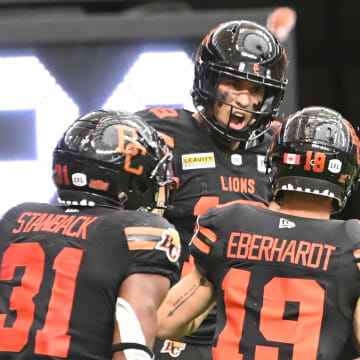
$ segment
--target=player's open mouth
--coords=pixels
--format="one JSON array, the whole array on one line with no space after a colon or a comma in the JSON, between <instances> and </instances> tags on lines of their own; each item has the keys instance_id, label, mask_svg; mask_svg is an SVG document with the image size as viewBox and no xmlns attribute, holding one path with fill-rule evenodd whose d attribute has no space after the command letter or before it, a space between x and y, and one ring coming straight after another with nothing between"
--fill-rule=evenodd
<instances>
[{"instance_id":1,"label":"player's open mouth","mask_svg":"<svg viewBox=\"0 0 360 360\"><path fill-rule=\"evenodd\" d=\"M247 126L248 124L248 122L243 114L232 114L230 118L230 122L229 127L234 130L240 130Z\"/></svg>"}]
</instances>

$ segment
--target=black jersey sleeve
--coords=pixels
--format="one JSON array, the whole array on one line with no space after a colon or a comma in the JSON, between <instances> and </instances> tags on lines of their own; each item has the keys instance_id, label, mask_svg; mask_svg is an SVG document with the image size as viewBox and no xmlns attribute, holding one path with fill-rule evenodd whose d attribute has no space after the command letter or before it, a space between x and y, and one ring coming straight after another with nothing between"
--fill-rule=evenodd
<instances>
[{"instance_id":1,"label":"black jersey sleeve","mask_svg":"<svg viewBox=\"0 0 360 360\"><path fill-rule=\"evenodd\" d=\"M356 248L360 248L360 220L358 219L354 219L346 221L345 225L347 233L349 237L352 241L354 243L354 247Z\"/></svg>"},{"instance_id":2,"label":"black jersey sleeve","mask_svg":"<svg viewBox=\"0 0 360 360\"><path fill-rule=\"evenodd\" d=\"M0 245L0 265L1 263L1 258L5 248L9 245L7 239L11 238L10 237L11 231L15 217L18 212L18 209L19 205L8 210L0 219L0 232L1 236Z\"/></svg>"},{"instance_id":3,"label":"black jersey sleeve","mask_svg":"<svg viewBox=\"0 0 360 360\"><path fill-rule=\"evenodd\" d=\"M163 217L147 213L136 213L136 219L133 218L131 222L123 229L126 237L127 243L131 258L131 265L127 275L135 273L146 273L159 274L168 277L173 285L175 281L178 270L178 262L180 255L181 248L179 234L171 224Z\"/></svg>"},{"instance_id":4,"label":"black jersey sleeve","mask_svg":"<svg viewBox=\"0 0 360 360\"><path fill-rule=\"evenodd\" d=\"M339 266L341 270L338 275L339 280L338 281L338 305L345 317L350 320L352 319L354 310L358 299L360 296L360 222L357 220L348 220L344 222L345 231L342 232L341 240L341 244L343 244L341 262Z\"/></svg>"},{"instance_id":5,"label":"black jersey sleeve","mask_svg":"<svg viewBox=\"0 0 360 360\"><path fill-rule=\"evenodd\" d=\"M195 232L190 244L190 251L195 260L195 265L202 275L204 275L207 279L211 281L211 275L214 263L218 262L222 258L218 256L221 252L221 236L219 239L218 229L217 225L219 220L217 214L216 208L213 208L197 218Z\"/></svg>"},{"instance_id":6,"label":"black jersey sleeve","mask_svg":"<svg viewBox=\"0 0 360 360\"><path fill-rule=\"evenodd\" d=\"M2 216L2 220L4 220L11 221L11 220L16 218L18 213L19 213L22 208L26 208L27 204L28 203L24 203L15 206L6 211L4 215Z\"/></svg>"},{"instance_id":7,"label":"black jersey sleeve","mask_svg":"<svg viewBox=\"0 0 360 360\"><path fill-rule=\"evenodd\" d=\"M11 231L11 230L16 222L17 217L18 219L18 213L19 215L23 209L25 212L28 207L28 203L23 203L13 207L6 211L4 215L0 219L0 235L1 233L3 239L8 239L10 235Z\"/></svg>"},{"instance_id":8,"label":"black jersey sleeve","mask_svg":"<svg viewBox=\"0 0 360 360\"><path fill-rule=\"evenodd\" d=\"M179 130L178 126L181 121L183 116L189 116L184 114L184 112L177 109L171 108L162 108L158 107L142 110L135 113L146 121L152 126L156 129L157 133L163 138L165 142L169 147L174 148L176 140L175 139L178 135Z\"/></svg>"},{"instance_id":9,"label":"black jersey sleeve","mask_svg":"<svg viewBox=\"0 0 360 360\"><path fill-rule=\"evenodd\" d=\"M178 120L180 114L178 110L171 108L164 108L156 107L158 108L153 108L142 110L135 113L146 121L155 128L155 129L168 135L172 135L174 126Z\"/></svg>"}]
</instances>

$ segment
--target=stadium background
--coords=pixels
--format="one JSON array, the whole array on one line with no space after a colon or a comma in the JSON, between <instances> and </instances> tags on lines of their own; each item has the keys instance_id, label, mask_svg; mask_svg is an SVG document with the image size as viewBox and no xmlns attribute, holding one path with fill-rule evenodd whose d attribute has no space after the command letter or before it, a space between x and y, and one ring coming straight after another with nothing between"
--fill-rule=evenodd
<instances>
[{"instance_id":1,"label":"stadium background","mask_svg":"<svg viewBox=\"0 0 360 360\"><path fill-rule=\"evenodd\" d=\"M46 201L52 196L54 189L50 179L51 151L62 132L78 115L100 107L119 108L131 111L150 106L183 106L192 108L189 92L191 86L193 54L202 37L214 26L223 21L245 18L266 24L267 16L278 6L289 6L297 12L297 23L285 44L290 61L289 86L281 112L287 114L307 105L324 105L338 110L356 126L360 125L358 53L358 23L355 0L280 1L270 0L251 0L125 1L0 0L0 189L0 214L14 204L25 201ZM360 217L359 190L347 205L342 217Z\"/></svg>"}]
</instances>

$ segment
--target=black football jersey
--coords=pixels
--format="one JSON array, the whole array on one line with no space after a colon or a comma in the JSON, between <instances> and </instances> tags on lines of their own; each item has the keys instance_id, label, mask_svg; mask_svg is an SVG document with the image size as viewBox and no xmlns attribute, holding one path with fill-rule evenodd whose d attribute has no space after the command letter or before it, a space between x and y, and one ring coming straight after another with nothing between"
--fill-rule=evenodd
<instances>
[{"instance_id":1,"label":"black football jersey","mask_svg":"<svg viewBox=\"0 0 360 360\"><path fill-rule=\"evenodd\" d=\"M265 174L264 159L271 135L267 133L262 142L258 142L247 150L241 149L232 152L214 139L204 126L198 123L193 117L191 112L183 109L161 108L152 108L137 113L146 120L157 130L162 134L169 145L173 147L174 157L174 172L179 181L179 188L172 193L172 208L165 212L165 216L176 228L180 232L180 237L186 248L193 234L197 215L201 214L213 206L235 200L243 199L257 202L268 203L271 195L268 178ZM182 247L182 256L187 260L188 255Z\"/></svg>"},{"instance_id":2,"label":"black football jersey","mask_svg":"<svg viewBox=\"0 0 360 360\"><path fill-rule=\"evenodd\" d=\"M163 215L172 223L179 232L182 244L182 252L180 263L182 270L181 278L187 274L193 266L193 260L189 255L188 246L194 231L197 216L216 205L240 199L258 202L267 204L272 196L268 178L265 173L264 159L271 137L271 130L248 146L246 150L242 149L231 151L213 138L206 128L194 119L191 112L183 109L161 108L152 108L137 113L143 118L149 122L164 138L168 145L173 146L174 158L174 172L179 181L179 188L172 193L172 208ZM199 329L187 338L187 342L196 343L211 344L215 323L215 310L204 321Z\"/></svg>"},{"instance_id":3,"label":"black football jersey","mask_svg":"<svg viewBox=\"0 0 360 360\"><path fill-rule=\"evenodd\" d=\"M324 220L305 218L287 215L237 201L223 206L216 207L198 218L199 227L191 243L190 250L195 259L195 263L200 272L213 283L218 306L216 330L213 345L214 360L232 359L255 360L271 359L288 360L304 359L309 360L336 360L343 347L351 328L353 312L360 293L360 223L356 220Z\"/></svg>"},{"instance_id":4,"label":"black football jersey","mask_svg":"<svg viewBox=\"0 0 360 360\"><path fill-rule=\"evenodd\" d=\"M163 275L173 281L173 274L178 268L177 260L180 254L180 241L177 233L165 218L152 214L113 209L102 207L76 209L43 204L28 203L17 206L6 213L0 222L0 358L4 360L55 359L94 359L98 360L111 359L111 348L113 336L113 322L116 298L122 281L134 273L151 273Z\"/></svg>"}]
</instances>

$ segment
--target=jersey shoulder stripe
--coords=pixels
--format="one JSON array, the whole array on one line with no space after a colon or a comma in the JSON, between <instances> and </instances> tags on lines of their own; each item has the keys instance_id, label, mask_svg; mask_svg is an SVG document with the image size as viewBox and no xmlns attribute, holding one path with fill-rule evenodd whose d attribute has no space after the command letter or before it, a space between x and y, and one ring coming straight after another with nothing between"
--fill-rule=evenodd
<instances>
[{"instance_id":1,"label":"jersey shoulder stripe","mask_svg":"<svg viewBox=\"0 0 360 360\"><path fill-rule=\"evenodd\" d=\"M127 236L136 235L150 236L161 237L162 233L167 229L155 227L147 226L129 226L124 228L124 231Z\"/></svg>"},{"instance_id":2,"label":"jersey shoulder stripe","mask_svg":"<svg viewBox=\"0 0 360 360\"><path fill-rule=\"evenodd\" d=\"M133 242L129 242L129 238L128 241L128 247L130 251L133 250L151 250L155 249L156 245L157 245L157 241L146 240L142 240L138 239Z\"/></svg>"},{"instance_id":3,"label":"jersey shoulder stripe","mask_svg":"<svg viewBox=\"0 0 360 360\"><path fill-rule=\"evenodd\" d=\"M192 245L194 246L200 251L206 254L209 254L211 249L210 246L205 243L201 240L195 235L192 240Z\"/></svg>"},{"instance_id":4,"label":"jersey shoulder stripe","mask_svg":"<svg viewBox=\"0 0 360 360\"><path fill-rule=\"evenodd\" d=\"M193 237L192 244L196 247L202 252L209 254L209 253L211 249L211 245L216 242L217 238L217 236L213 231L206 227L202 226L200 226L195 236Z\"/></svg>"},{"instance_id":5,"label":"jersey shoulder stripe","mask_svg":"<svg viewBox=\"0 0 360 360\"><path fill-rule=\"evenodd\" d=\"M217 236L213 231L208 228L204 226L200 226L198 231L198 235L203 235L203 237L209 240L213 243L216 241L217 237Z\"/></svg>"},{"instance_id":6,"label":"jersey shoulder stripe","mask_svg":"<svg viewBox=\"0 0 360 360\"><path fill-rule=\"evenodd\" d=\"M128 247L130 251L137 250L161 250L166 252L168 256L171 261L176 261L179 259L181 248L181 244L179 235L177 231L173 228L162 228L147 226L129 226L124 228L124 232L126 236Z\"/></svg>"}]
</instances>

